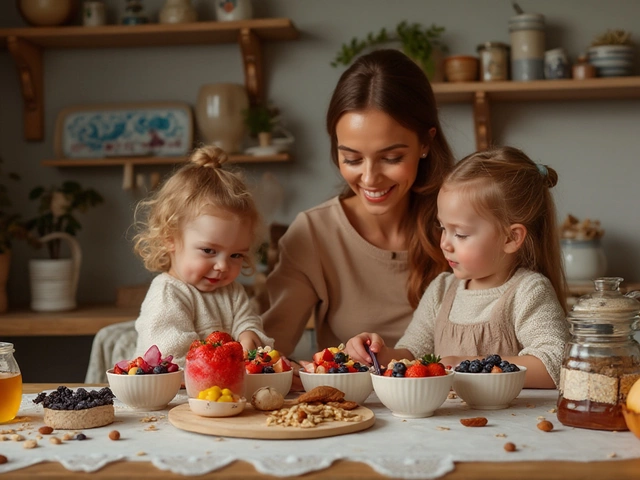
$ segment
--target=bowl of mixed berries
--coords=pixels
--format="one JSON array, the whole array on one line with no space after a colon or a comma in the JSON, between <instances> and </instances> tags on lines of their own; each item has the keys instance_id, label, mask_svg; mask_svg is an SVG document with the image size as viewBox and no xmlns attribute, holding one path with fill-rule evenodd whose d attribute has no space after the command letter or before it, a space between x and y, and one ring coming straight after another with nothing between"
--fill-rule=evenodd
<instances>
[{"instance_id":1,"label":"bowl of mixed berries","mask_svg":"<svg viewBox=\"0 0 640 480\"><path fill-rule=\"evenodd\" d=\"M249 399L257 389L264 387L270 387L275 388L278 392L284 396L288 394L291 387L293 376L293 372L290 362L276 350L268 346L266 347L259 347L246 353L245 366L246 371L244 396Z\"/></svg>"},{"instance_id":2,"label":"bowl of mixed berries","mask_svg":"<svg viewBox=\"0 0 640 480\"><path fill-rule=\"evenodd\" d=\"M345 346L325 348L313 355L313 361L308 363L300 371L300 377L305 391L309 391L318 386L331 386L345 393L344 399L361 404L366 400L373 390L370 371L370 367L353 361L343 350Z\"/></svg>"},{"instance_id":3,"label":"bowl of mixed berries","mask_svg":"<svg viewBox=\"0 0 640 480\"><path fill-rule=\"evenodd\" d=\"M132 360L123 360L115 364L113 368L106 372L110 388L117 399L129 407L135 410L153 411L165 408L178 392L183 381L183 370L176 364L172 362L173 357L170 355L163 357L157 346L153 344L144 355Z\"/></svg>"},{"instance_id":4,"label":"bowl of mixed berries","mask_svg":"<svg viewBox=\"0 0 640 480\"><path fill-rule=\"evenodd\" d=\"M459 397L467 403L471 408L478 409L490 410L507 408L512 400L516 398L523 388L526 374L526 367L514 364L502 359L498 354L492 354L482 359L464 360L454 369L456 373L453 384L453 388Z\"/></svg>"},{"instance_id":5,"label":"bowl of mixed berries","mask_svg":"<svg viewBox=\"0 0 640 480\"><path fill-rule=\"evenodd\" d=\"M417 360L402 359L398 360L392 360L383 371L381 375L371 374L374 389L379 399L395 416L403 418L420 418L432 416L436 410L444 403L452 386L455 375L440 362L440 357L432 355L427 355Z\"/></svg>"}]
</instances>

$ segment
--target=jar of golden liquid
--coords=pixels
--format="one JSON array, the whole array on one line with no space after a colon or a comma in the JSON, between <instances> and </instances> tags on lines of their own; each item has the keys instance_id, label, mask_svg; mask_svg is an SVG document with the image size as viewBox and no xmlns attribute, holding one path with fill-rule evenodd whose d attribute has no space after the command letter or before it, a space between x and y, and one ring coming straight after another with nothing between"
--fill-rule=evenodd
<instances>
[{"instance_id":1,"label":"jar of golden liquid","mask_svg":"<svg viewBox=\"0 0 640 480\"><path fill-rule=\"evenodd\" d=\"M4 423L14 419L18 412L20 407L22 396L22 376L18 365L13 355L14 347L12 343L0 342L0 423Z\"/></svg>"}]
</instances>

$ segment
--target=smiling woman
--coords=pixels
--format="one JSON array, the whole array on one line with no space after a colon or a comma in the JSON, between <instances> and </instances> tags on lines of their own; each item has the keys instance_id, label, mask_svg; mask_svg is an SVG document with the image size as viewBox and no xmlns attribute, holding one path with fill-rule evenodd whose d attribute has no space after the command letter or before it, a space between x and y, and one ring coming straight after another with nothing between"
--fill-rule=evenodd
<instances>
[{"instance_id":1,"label":"smiling woman","mask_svg":"<svg viewBox=\"0 0 640 480\"><path fill-rule=\"evenodd\" d=\"M266 281L271 304L263 317L266 332L274 337L278 350L290 356L302 334L310 314L314 314L318 350L340 344L364 329L375 329L391 342L397 341L410 321L413 310L429 282L448 267L439 249L435 221L436 196L443 178L452 165L452 155L439 123L434 96L430 84L422 70L404 54L396 50L378 50L360 58L343 73L335 89L327 113L327 128L331 141L331 155L346 183L343 194L298 215L281 240L279 262Z\"/></svg>"}]
</instances>

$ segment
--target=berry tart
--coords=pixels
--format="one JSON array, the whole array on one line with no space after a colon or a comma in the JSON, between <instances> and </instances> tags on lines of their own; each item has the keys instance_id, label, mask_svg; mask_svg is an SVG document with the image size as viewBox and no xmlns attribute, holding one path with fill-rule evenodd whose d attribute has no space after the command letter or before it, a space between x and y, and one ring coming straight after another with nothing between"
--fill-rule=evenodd
<instances>
[{"instance_id":1,"label":"berry tart","mask_svg":"<svg viewBox=\"0 0 640 480\"><path fill-rule=\"evenodd\" d=\"M55 390L49 393L42 392L32 401L37 404L42 403L44 414L44 423L54 429L71 430L88 429L108 425L114 421L113 392L107 387L97 390L86 391L83 387L74 391L65 386L60 386Z\"/></svg>"}]
</instances>

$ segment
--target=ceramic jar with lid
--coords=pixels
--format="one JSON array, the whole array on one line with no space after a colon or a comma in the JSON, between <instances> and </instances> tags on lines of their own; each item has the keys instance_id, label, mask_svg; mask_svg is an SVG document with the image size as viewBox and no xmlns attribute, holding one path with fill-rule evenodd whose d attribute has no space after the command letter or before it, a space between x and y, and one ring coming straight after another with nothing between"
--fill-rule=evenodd
<instances>
[{"instance_id":1,"label":"ceramic jar with lid","mask_svg":"<svg viewBox=\"0 0 640 480\"><path fill-rule=\"evenodd\" d=\"M21 403L22 395L22 377L17 363L13 355L14 351L14 344L0 341L0 424L7 422L14 419L18 412Z\"/></svg>"},{"instance_id":2,"label":"ceramic jar with lid","mask_svg":"<svg viewBox=\"0 0 640 480\"><path fill-rule=\"evenodd\" d=\"M640 325L640 292L631 292L623 295L618 288L623 279L618 277L602 277L594 280L595 291L580 298L568 316L572 336L566 347L561 371L557 409L558 420L565 425L582 428L617 431L628 430L622 411L622 405L626 403L626 397L633 384L640 378L640 346L633 336Z\"/></svg>"},{"instance_id":3,"label":"ceramic jar with lid","mask_svg":"<svg viewBox=\"0 0 640 480\"><path fill-rule=\"evenodd\" d=\"M524 81L544 79L545 26L545 19L542 14L530 13L524 13L510 17L509 24L509 31L511 47L511 80Z\"/></svg>"},{"instance_id":4,"label":"ceramic jar with lid","mask_svg":"<svg viewBox=\"0 0 640 480\"><path fill-rule=\"evenodd\" d=\"M545 52L545 57L544 74L546 79L563 79L571 77L571 71L566 51L562 48L554 48L556 49L549 50Z\"/></svg>"},{"instance_id":5,"label":"ceramic jar with lid","mask_svg":"<svg viewBox=\"0 0 640 480\"><path fill-rule=\"evenodd\" d=\"M507 44L499 42L486 42L477 46L477 51L480 58L480 81L504 81L508 79L508 70L509 48Z\"/></svg>"},{"instance_id":6,"label":"ceramic jar with lid","mask_svg":"<svg viewBox=\"0 0 640 480\"><path fill-rule=\"evenodd\" d=\"M572 66L572 77L575 79L579 79L596 78L596 67L588 62L587 56L586 54L582 54L577 57L576 63Z\"/></svg>"},{"instance_id":7,"label":"ceramic jar with lid","mask_svg":"<svg viewBox=\"0 0 640 480\"><path fill-rule=\"evenodd\" d=\"M566 279L569 283L590 285L593 279L604 276L607 268L607 261L604 249L601 243L600 239L563 239L561 241L561 250Z\"/></svg>"}]
</instances>

